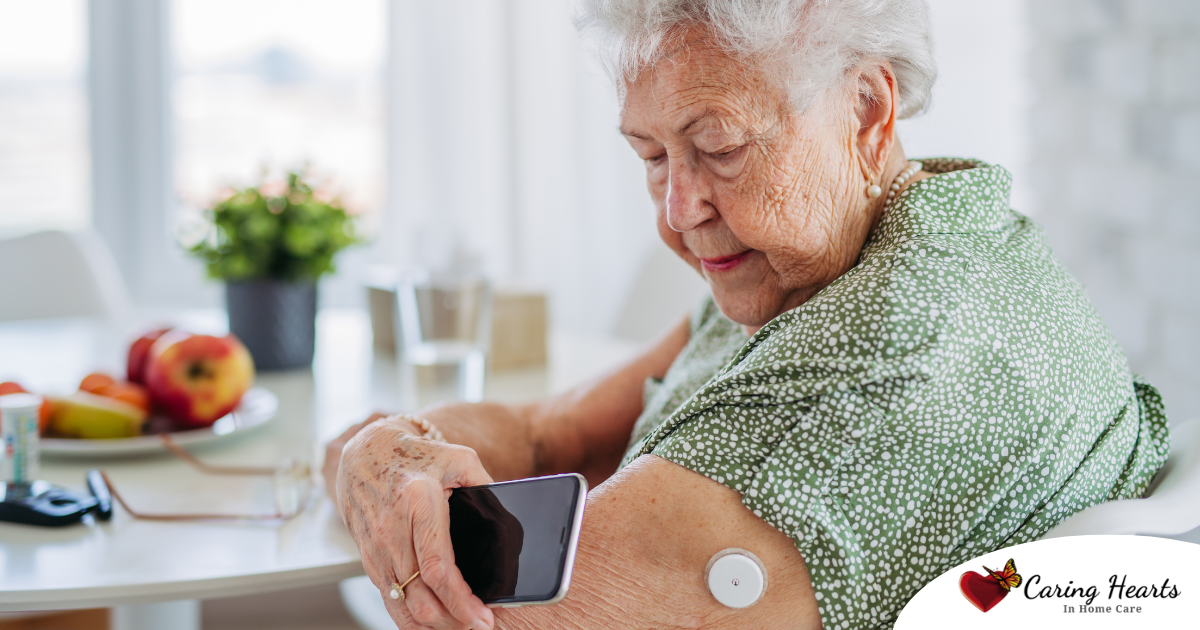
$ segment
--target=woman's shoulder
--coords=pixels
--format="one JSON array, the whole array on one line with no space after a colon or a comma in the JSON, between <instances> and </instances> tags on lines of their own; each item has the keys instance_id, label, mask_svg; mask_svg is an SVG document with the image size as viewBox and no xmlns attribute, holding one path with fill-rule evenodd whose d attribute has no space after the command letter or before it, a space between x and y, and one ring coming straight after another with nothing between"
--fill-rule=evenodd
<instances>
[{"instance_id":1,"label":"woman's shoulder","mask_svg":"<svg viewBox=\"0 0 1200 630\"><path fill-rule=\"evenodd\" d=\"M886 205L880 222L864 247L864 255L896 247L912 239L940 235L985 235L1006 231L1021 217L1010 208L1012 176L1005 168L978 160L959 158L927 158L921 160L922 170L933 175L911 183Z\"/></svg>"},{"instance_id":2,"label":"woman's shoulder","mask_svg":"<svg viewBox=\"0 0 1200 630\"><path fill-rule=\"evenodd\" d=\"M924 378L943 370L971 370L982 364L1014 377L1031 365L1048 365L1048 359L1086 368L1087 373L1112 375L1103 382L1128 390L1130 378L1125 357L1087 298L1083 288L1055 258L1036 224L1007 208L1009 175L1004 169L969 160L934 160L935 176L914 183L887 207L879 232L871 238L857 265L808 301L760 329L725 372L759 375L769 380L793 373L811 375L830 365L841 383L866 382L889 376Z\"/></svg>"}]
</instances>

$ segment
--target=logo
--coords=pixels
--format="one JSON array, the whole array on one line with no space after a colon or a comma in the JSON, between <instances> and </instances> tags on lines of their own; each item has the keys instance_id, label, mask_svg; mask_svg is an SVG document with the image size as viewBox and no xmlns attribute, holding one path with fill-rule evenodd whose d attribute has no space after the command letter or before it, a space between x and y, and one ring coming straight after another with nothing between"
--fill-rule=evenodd
<instances>
[{"instance_id":1,"label":"logo","mask_svg":"<svg viewBox=\"0 0 1200 630\"><path fill-rule=\"evenodd\" d=\"M921 588L906 605L895 622L895 630L960 630L979 627L980 616L1006 628L1053 628L1057 630L1095 630L1099 628L1152 628L1156 630L1195 630L1200 627L1195 606L1200 599L1200 544L1149 536L1109 535L1083 535L1032 541L985 554L950 568ZM1014 558L1021 558L1020 571Z\"/></svg>"},{"instance_id":2,"label":"logo","mask_svg":"<svg viewBox=\"0 0 1200 630\"><path fill-rule=\"evenodd\" d=\"M1019 587L1023 579L1017 572L1013 558L1009 559L1002 572L994 571L984 566L987 576L972 571L968 571L962 574L959 582L961 592L966 599L981 611L986 613L1006 597L1012 588Z\"/></svg>"}]
</instances>

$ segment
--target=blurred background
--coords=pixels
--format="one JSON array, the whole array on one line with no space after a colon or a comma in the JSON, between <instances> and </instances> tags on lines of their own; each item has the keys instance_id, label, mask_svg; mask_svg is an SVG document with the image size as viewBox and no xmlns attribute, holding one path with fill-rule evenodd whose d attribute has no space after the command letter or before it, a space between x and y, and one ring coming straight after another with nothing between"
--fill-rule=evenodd
<instances>
[{"instance_id":1,"label":"blurred background","mask_svg":"<svg viewBox=\"0 0 1200 630\"><path fill-rule=\"evenodd\" d=\"M180 226L231 186L255 185L264 169L308 167L331 185L357 219L367 243L340 256L337 273L321 280L321 306L365 309L368 285L382 269L474 267L503 285L530 287L547 297L550 329L644 341L690 310L705 285L658 241L641 163L617 132L617 102L609 80L580 44L572 25L572 3L559 0L42 0L0 0L0 240L49 229L95 232L109 248L135 306L146 310L220 307L223 289L179 243ZM929 113L901 124L901 139L909 156L963 156L1003 165L1014 174L1012 206L1045 225L1052 248L1085 286L1137 370L1162 390L1172 422L1200 415L1200 105L1200 3L1195 0L930 0L940 74ZM265 624L253 611L270 609L257 600L206 610L206 627ZM337 597L324 591L288 600L316 610Z\"/></svg>"},{"instance_id":2,"label":"blurred background","mask_svg":"<svg viewBox=\"0 0 1200 630\"><path fill-rule=\"evenodd\" d=\"M94 229L108 242L137 305L214 306L221 291L177 245L175 229L188 210L203 207L224 185L252 183L265 164L279 169L306 164L329 176L372 240L340 259L340 273L322 282L322 304L361 305L363 279L370 264L442 266L466 258L494 278L538 287L548 294L553 328L647 338L688 305L667 304L633 322L621 310L649 261L671 266L655 234L640 163L615 130L617 105L608 79L581 46L571 24L572 3L552 0L422 2L370 0L0 0L0 238L48 228ZM1084 283L1137 369L1161 387L1173 416L1200 415L1200 200L1193 188L1200 173L1200 4L1190 0L931 0L939 75L931 112L901 125L902 140L910 156L967 155L1006 166L1015 176L1012 206L1045 224L1055 251ZM679 265L679 302L703 291Z\"/></svg>"},{"instance_id":3,"label":"blurred background","mask_svg":"<svg viewBox=\"0 0 1200 630\"><path fill-rule=\"evenodd\" d=\"M224 185L253 183L264 164L286 167L307 163L334 178L349 207L361 215L372 243L341 258L341 273L321 287L325 304L347 305L362 302L361 275L370 263L441 265L461 256L478 261L491 277L543 287L550 295L553 327L611 331L641 268L660 249L640 162L617 132L616 97L608 79L582 48L571 24L572 3L555 0L421 2L370 0L50 0L36 3L0 0L0 237L48 228L96 229L113 249L136 304L217 306L221 292L178 247L174 229L190 208L203 207ZM1033 78L1026 61L1030 30L1020 2L937 2L933 6L942 76L931 113L904 124L904 143L913 155L971 155L1006 165L1017 174L1016 206L1033 211L1028 110Z\"/></svg>"},{"instance_id":4,"label":"blurred background","mask_svg":"<svg viewBox=\"0 0 1200 630\"><path fill-rule=\"evenodd\" d=\"M188 212L205 206L223 186L253 183L265 165L280 169L307 164L329 177L371 240L340 258L340 273L322 282L323 305L362 305L364 278L371 264L442 266L466 259L500 281L539 287L548 294L552 328L649 338L704 289L658 243L640 162L615 131L617 112L613 87L579 43L571 23L572 3L552 0L422 2L365 0L0 0L0 238L51 228L97 231L112 250L136 305L218 306L222 292L176 242L177 227ZM965 155L1004 165L1015 175L1012 205L1045 225L1055 251L1083 283L1138 370L1160 387L1173 417L1200 415L1200 195L1200 4L1191 0L931 0L939 78L930 112L901 126L902 140L910 156ZM622 308L648 264L678 268L679 296L631 322Z\"/></svg>"},{"instance_id":5,"label":"blurred background","mask_svg":"<svg viewBox=\"0 0 1200 630\"><path fill-rule=\"evenodd\" d=\"M264 166L283 168L308 164L331 179L350 209L359 214L370 242L340 258L340 273L322 284L322 303L341 306L362 305L364 275L370 264L444 266L466 258L496 279L539 287L548 293L553 328L612 332L645 339L690 306L672 304L668 321L622 322L622 306L650 260L672 265L656 236L641 164L616 131L617 111L613 87L574 35L571 3L554 0L422 2L370 0L0 0L0 238L50 228L96 230L108 243L137 305L215 306L221 290L177 244L177 226L188 211L205 206L223 186L253 184ZM1200 3L1187 0L1057 0L931 1L939 76L931 111L901 125L902 140L910 156L967 155L1006 166L1015 176L1012 206L1044 223L1056 252L1084 283L1137 369L1161 387L1173 416L1200 415L1200 203ZM702 289L697 281L681 294L689 299ZM679 262L680 283L691 280Z\"/></svg>"}]
</instances>

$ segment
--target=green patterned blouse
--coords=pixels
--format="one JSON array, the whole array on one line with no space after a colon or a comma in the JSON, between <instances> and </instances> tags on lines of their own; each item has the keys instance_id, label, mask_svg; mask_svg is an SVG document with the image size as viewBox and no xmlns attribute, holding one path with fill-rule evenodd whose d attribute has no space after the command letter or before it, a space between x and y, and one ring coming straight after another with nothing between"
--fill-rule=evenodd
<instances>
[{"instance_id":1,"label":"green patterned blouse","mask_svg":"<svg viewBox=\"0 0 1200 630\"><path fill-rule=\"evenodd\" d=\"M749 338L707 300L693 320L692 337L661 383L648 383L645 406L623 464L643 454L656 454L737 490L748 509L794 539L810 573L826 629L890 627L904 604L925 584L952 567L991 550L1036 539L1068 515L1103 501L1140 496L1168 454L1167 422L1158 392L1131 373L1124 355L1076 281L1052 255L1038 226L1007 207L1011 175L1000 167L967 160L940 159L923 162L931 177L912 184L887 206L857 265L802 305L777 317Z\"/></svg>"}]
</instances>

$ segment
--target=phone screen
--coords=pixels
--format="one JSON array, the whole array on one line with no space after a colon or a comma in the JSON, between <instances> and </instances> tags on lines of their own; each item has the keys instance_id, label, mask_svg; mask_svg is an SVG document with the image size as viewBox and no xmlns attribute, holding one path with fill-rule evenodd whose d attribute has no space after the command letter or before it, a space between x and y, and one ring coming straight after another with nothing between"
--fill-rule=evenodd
<instances>
[{"instance_id":1,"label":"phone screen","mask_svg":"<svg viewBox=\"0 0 1200 630\"><path fill-rule=\"evenodd\" d=\"M547 601L559 596L565 575L569 575L568 557L573 555L574 529L583 486L575 474L540 478L454 489L449 499L450 529L456 564L473 592L485 603L494 604Z\"/></svg>"}]
</instances>

